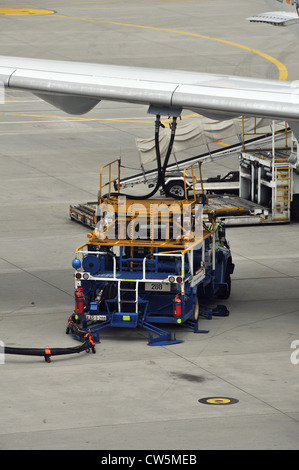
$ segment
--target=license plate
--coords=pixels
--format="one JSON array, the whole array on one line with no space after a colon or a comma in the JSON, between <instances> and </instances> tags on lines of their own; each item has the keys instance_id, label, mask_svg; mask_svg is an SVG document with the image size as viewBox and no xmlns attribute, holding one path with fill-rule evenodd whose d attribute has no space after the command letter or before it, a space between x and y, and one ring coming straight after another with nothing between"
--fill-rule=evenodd
<instances>
[{"instance_id":1,"label":"license plate","mask_svg":"<svg viewBox=\"0 0 299 470\"><path fill-rule=\"evenodd\" d=\"M93 315L87 314L85 315L86 319L86 320L97 321L106 321L107 318L106 315Z\"/></svg>"},{"instance_id":2,"label":"license plate","mask_svg":"<svg viewBox=\"0 0 299 470\"><path fill-rule=\"evenodd\" d=\"M153 291L158 292L165 291L169 292L171 289L171 288L170 284L163 283L159 282L146 282L145 285L145 290L148 291Z\"/></svg>"}]
</instances>

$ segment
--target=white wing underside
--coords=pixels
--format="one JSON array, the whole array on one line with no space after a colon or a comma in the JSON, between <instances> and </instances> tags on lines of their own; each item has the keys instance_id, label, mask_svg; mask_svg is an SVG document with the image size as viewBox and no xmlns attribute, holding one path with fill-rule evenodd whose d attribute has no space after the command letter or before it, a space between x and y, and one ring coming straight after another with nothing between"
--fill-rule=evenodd
<instances>
[{"instance_id":1,"label":"white wing underside","mask_svg":"<svg viewBox=\"0 0 299 470\"><path fill-rule=\"evenodd\" d=\"M280 120L285 120L295 127L299 127L299 81L285 82L274 80L247 78L225 75L208 74L204 73L110 65L101 65L84 63L0 56L0 80L6 88L28 91L70 114L83 114L88 112L102 100L125 102L149 106L151 111L157 114L173 115L178 114L184 109L220 120L241 116L249 116Z\"/></svg>"},{"instance_id":2,"label":"white wing underside","mask_svg":"<svg viewBox=\"0 0 299 470\"><path fill-rule=\"evenodd\" d=\"M252 21L250 22L265 23L271 24L277 26L286 26L299 23L299 19L298 14L291 12L277 11L273 11L275 12L270 12L258 14L258 15L247 18L247 20Z\"/></svg>"}]
</instances>

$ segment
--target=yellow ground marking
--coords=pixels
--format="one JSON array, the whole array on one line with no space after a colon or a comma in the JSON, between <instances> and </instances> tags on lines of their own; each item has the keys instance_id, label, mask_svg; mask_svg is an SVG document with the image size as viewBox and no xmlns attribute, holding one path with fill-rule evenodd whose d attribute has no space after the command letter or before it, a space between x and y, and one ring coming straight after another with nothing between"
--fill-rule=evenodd
<instances>
[{"instance_id":1,"label":"yellow ground marking","mask_svg":"<svg viewBox=\"0 0 299 470\"><path fill-rule=\"evenodd\" d=\"M214 143L224 146L229 146L229 144L224 142L221 140L217 140L212 143Z\"/></svg>"},{"instance_id":2,"label":"yellow ground marking","mask_svg":"<svg viewBox=\"0 0 299 470\"><path fill-rule=\"evenodd\" d=\"M38 9L32 8L8 8L0 7L0 16L28 16L47 15L51 15L55 13L53 10Z\"/></svg>"},{"instance_id":3,"label":"yellow ground marking","mask_svg":"<svg viewBox=\"0 0 299 470\"><path fill-rule=\"evenodd\" d=\"M72 121L105 121L118 122L141 123L151 123L154 121L144 120L138 120L123 118L125 119L119 119L99 118L91 118L63 116L49 115L37 114L17 113L13 113L1 112L0 115L14 116L23 117L29 117L49 119L67 120Z\"/></svg>"},{"instance_id":4,"label":"yellow ground marking","mask_svg":"<svg viewBox=\"0 0 299 470\"><path fill-rule=\"evenodd\" d=\"M98 0L96 1L55 1L55 5L91 5L119 4L123 2L123 0ZM134 4L141 3L158 3L161 1L159 0L125 0L125 3L130 3ZM163 0L165 4L166 3L177 3L194 2L198 2L198 0ZM18 4L23 4L27 5L29 3L25 1L21 2L19 0ZM34 5L36 4L40 5L40 2L30 2L30 5ZM47 1L43 3L45 4L50 3L52 6L53 2L54 1Z\"/></svg>"},{"instance_id":5,"label":"yellow ground marking","mask_svg":"<svg viewBox=\"0 0 299 470\"><path fill-rule=\"evenodd\" d=\"M285 66L279 61L271 56L260 51L234 42L204 35L166 28L157 27L110 21L86 18L74 17L56 14L55 17L82 21L95 22L105 24L110 24L120 26L166 32L210 40L236 47L258 55L263 58L273 63L279 69L279 80L286 80L288 76L288 72ZM63 116L43 115L35 114L5 113L12 116L59 119L63 120L82 121L96 121L136 123L148 124L154 122L151 120L118 119L98 118L88 118ZM28 9L24 8L0 8L0 16L3 15L15 14L24 15L51 14L55 13L54 11L50 10ZM221 141L217 141L219 145L227 146L229 145ZM198 114L192 114L181 118L193 117ZM166 123L171 121L167 119L162 122Z\"/></svg>"},{"instance_id":6,"label":"yellow ground marking","mask_svg":"<svg viewBox=\"0 0 299 470\"><path fill-rule=\"evenodd\" d=\"M138 25L127 23L117 22L86 18L74 17L63 15L55 15L55 17L84 21L95 22L106 24L136 28L167 32L210 40L218 42L242 49L252 53L254 53L271 62L279 69L279 80L286 80L288 76L288 72L285 66L278 60L271 56L260 51L234 42L213 37L172 29L142 25ZM23 16L46 15L51 15L55 13L53 10L49 10L29 8L8 8L0 7L0 16Z\"/></svg>"},{"instance_id":7,"label":"yellow ground marking","mask_svg":"<svg viewBox=\"0 0 299 470\"><path fill-rule=\"evenodd\" d=\"M278 68L279 72L279 80L286 80L288 76L288 72L286 68L283 63L273 57L258 50L230 41L199 34L166 28L126 23L110 21L94 19L86 18L74 17L63 15L55 15L55 17L75 20L93 22L105 24L109 24L118 26L122 26L134 28L145 29L165 32L206 39L229 45L256 54L265 59L271 62Z\"/></svg>"},{"instance_id":8,"label":"yellow ground marking","mask_svg":"<svg viewBox=\"0 0 299 470\"><path fill-rule=\"evenodd\" d=\"M201 403L211 405L224 405L235 404L239 402L240 401L234 398L224 397L206 397L208 398L204 398L197 400Z\"/></svg>"},{"instance_id":9,"label":"yellow ground marking","mask_svg":"<svg viewBox=\"0 0 299 470\"><path fill-rule=\"evenodd\" d=\"M20 113L0 112L0 115L24 117L51 119L65 120L74 121L93 121L120 122L133 123L150 124L154 122L154 118L151 120L136 119L120 118L89 118L69 116L62 116L50 115L36 114ZM182 117L182 119L191 118L189 117L199 116L196 114L187 115ZM160 122L166 123L171 122L171 119L167 119Z\"/></svg>"},{"instance_id":10,"label":"yellow ground marking","mask_svg":"<svg viewBox=\"0 0 299 470\"><path fill-rule=\"evenodd\" d=\"M230 399L222 398L212 398L210 399L206 399L207 403L216 404L223 404L230 403L231 401Z\"/></svg>"}]
</instances>

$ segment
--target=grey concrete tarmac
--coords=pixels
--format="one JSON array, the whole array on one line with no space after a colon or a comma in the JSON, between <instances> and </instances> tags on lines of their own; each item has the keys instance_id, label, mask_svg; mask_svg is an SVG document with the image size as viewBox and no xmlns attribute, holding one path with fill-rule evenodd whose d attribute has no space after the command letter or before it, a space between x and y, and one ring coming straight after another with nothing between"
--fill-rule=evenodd
<instances>
[{"instance_id":1,"label":"grey concrete tarmac","mask_svg":"<svg viewBox=\"0 0 299 470\"><path fill-rule=\"evenodd\" d=\"M298 284L299 280L298 223L285 225L229 228L228 233L236 266L233 277L231 298L226 302L230 316L199 320L200 329L209 329L209 334L197 334L181 328L175 333L184 343L160 347L148 347L146 332L138 330L105 330L95 353L56 357L47 365L42 358L8 355L0 366L0 449L70 449L125 450L298 449L299 415L299 365L291 342L299 340ZM19 92L9 92L0 108L0 214L0 340L7 346L40 347L66 347L78 344L65 333L66 322L74 307L72 262L75 248L85 242L88 229L68 219L69 204L95 199L99 184L99 168L121 154L125 177L140 167L134 138L153 136L153 120L142 106L103 103L87 115L74 120L31 95ZM111 63L237 74L259 77L299 79L298 42L288 30L250 24L245 17L268 9L267 4L257 0L95 1L42 1L29 3L6 0L0 2L0 21L1 55ZM208 167L213 175L234 168L237 160L231 157ZM236 399L237 403L225 406L201 404L199 400L206 397L228 397ZM20 8L19 16L3 15L3 8ZM33 15L31 8L55 11L49 15Z\"/></svg>"}]
</instances>

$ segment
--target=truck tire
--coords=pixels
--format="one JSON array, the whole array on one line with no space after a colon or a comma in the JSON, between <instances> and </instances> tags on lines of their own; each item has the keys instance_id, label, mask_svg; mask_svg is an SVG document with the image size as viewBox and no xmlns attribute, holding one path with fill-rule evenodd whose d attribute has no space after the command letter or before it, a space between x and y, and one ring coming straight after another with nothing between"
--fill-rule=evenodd
<instances>
[{"instance_id":1,"label":"truck tire","mask_svg":"<svg viewBox=\"0 0 299 470\"><path fill-rule=\"evenodd\" d=\"M227 299L230 297L231 289L231 276L228 270L227 268L226 271L224 282L227 284L225 285L220 286L217 296L220 299Z\"/></svg>"},{"instance_id":2,"label":"truck tire","mask_svg":"<svg viewBox=\"0 0 299 470\"><path fill-rule=\"evenodd\" d=\"M291 219L294 221L299 221L299 194L294 194L293 196L293 200L291 203Z\"/></svg>"},{"instance_id":3,"label":"truck tire","mask_svg":"<svg viewBox=\"0 0 299 470\"><path fill-rule=\"evenodd\" d=\"M175 181L172 181L168 183L167 183L166 187L167 193L166 195L168 195L174 198L175 199L181 199L179 200L185 199L185 191L184 182L179 180Z\"/></svg>"},{"instance_id":4,"label":"truck tire","mask_svg":"<svg viewBox=\"0 0 299 470\"><path fill-rule=\"evenodd\" d=\"M190 320L196 322L198 321L200 311L199 302L199 290L197 289L195 302L194 302L192 315L190 316Z\"/></svg>"}]
</instances>

